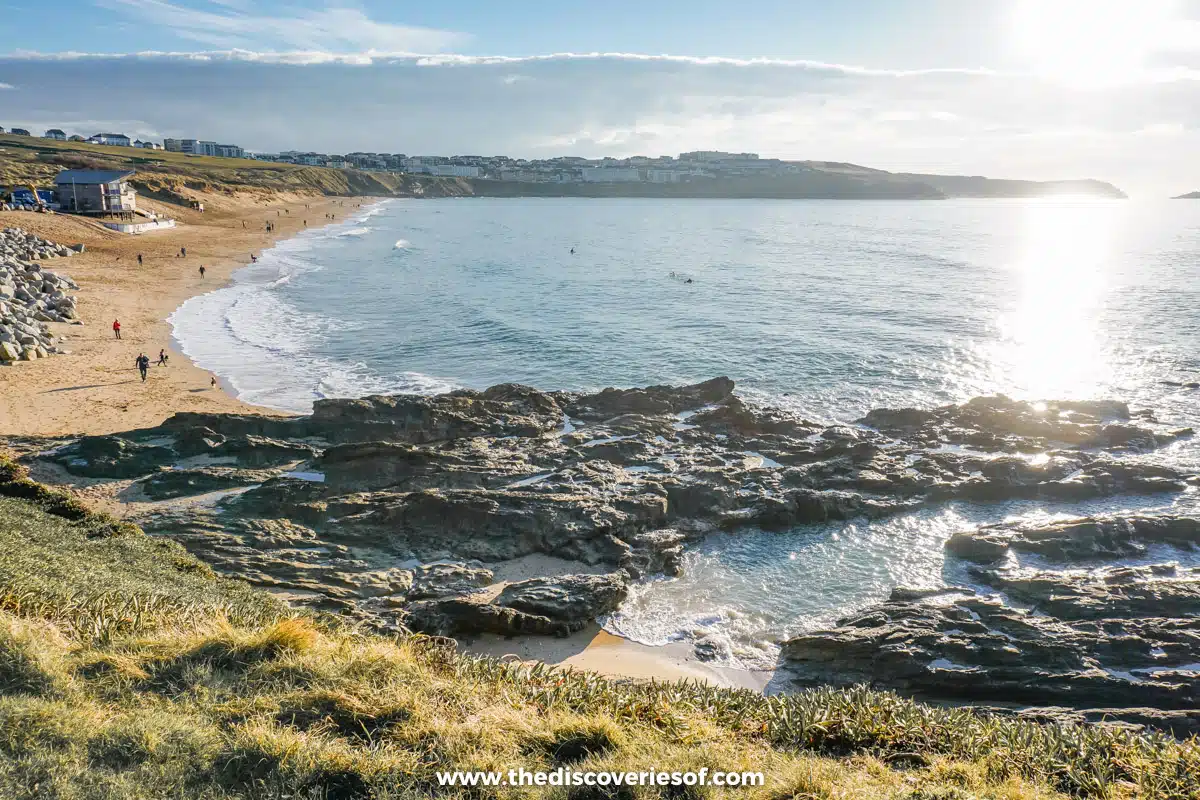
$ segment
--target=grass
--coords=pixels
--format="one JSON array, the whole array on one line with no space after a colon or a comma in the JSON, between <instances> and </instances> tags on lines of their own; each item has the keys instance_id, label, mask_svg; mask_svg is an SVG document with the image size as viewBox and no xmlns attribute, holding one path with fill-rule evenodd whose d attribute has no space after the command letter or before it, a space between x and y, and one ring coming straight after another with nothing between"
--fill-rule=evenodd
<instances>
[{"instance_id":1,"label":"grass","mask_svg":"<svg viewBox=\"0 0 1200 800\"><path fill-rule=\"evenodd\" d=\"M346 196L410 196L414 194L428 194L432 196L470 194L469 185L458 179L345 169L333 169L247 159L235 159L70 142L0 134L0 187L32 184L48 188L59 171L68 168L103 169L132 169L138 171L132 182L139 192L152 198L186 205L193 194L252 192L268 195L284 192L315 195Z\"/></svg>"},{"instance_id":2,"label":"grass","mask_svg":"<svg viewBox=\"0 0 1200 800\"><path fill-rule=\"evenodd\" d=\"M823 690L773 698L690 683L623 683L543 666L463 657L445 641L419 636L380 637L333 621L296 614L263 593L217 577L177 547L88 515L51 513L61 502L0 498L0 758L0 798L399 798L441 796L500 797L709 797L920 800L1091 798L1200 798L1200 745L1107 729L1041 725L925 706L867 689ZM765 772L767 786L743 789L684 787L685 792L647 787L604 794L545 787L451 789L437 785L441 770L552 770L560 765L577 770L735 770Z\"/></svg>"}]
</instances>

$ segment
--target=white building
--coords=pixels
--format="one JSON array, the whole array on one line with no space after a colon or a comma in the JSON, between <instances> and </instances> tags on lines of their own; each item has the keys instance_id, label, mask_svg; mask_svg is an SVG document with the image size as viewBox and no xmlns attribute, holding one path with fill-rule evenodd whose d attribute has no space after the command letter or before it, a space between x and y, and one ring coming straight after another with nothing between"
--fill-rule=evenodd
<instances>
[{"instance_id":1,"label":"white building","mask_svg":"<svg viewBox=\"0 0 1200 800\"><path fill-rule=\"evenodd\" d=\"M648 169L646 172L646 181L659 184L677 183L683 181L689 173L680 170L664 169Z\"/></svg>"},{"instance_id":2,"label":"white building","mask_svg":"<svg viewBox=\"0 0 1200 800\"><path fill-rule=\"evenodd\" d=\"M604 183L627 182L641 182L641 174L638 169L627 167L595 167L581 169L581 178L583 182Z\"/></svg>"},{"instance_id":3,"label":"white building","mask_svg":"<svg viewBox=\"0 0 1200 800\"><path fill-rule=\"evenodd\" d=\"M473 178L478 178L481 173L480 167L474 166L451 164L440 164L432 166L434 176Z\"/></svg>"},{"instance_id":4,"label":"white building","mask_svg":"<svg viewBox=\"0 0 1200 800\"><path fill-rule=\"evenodd\" d=\"M131 145L131 139L123 134L113 133L99 133L94 135L87 140L89 143L113 146L125 146L127 147Z\"/></svg>"}]
</instances>

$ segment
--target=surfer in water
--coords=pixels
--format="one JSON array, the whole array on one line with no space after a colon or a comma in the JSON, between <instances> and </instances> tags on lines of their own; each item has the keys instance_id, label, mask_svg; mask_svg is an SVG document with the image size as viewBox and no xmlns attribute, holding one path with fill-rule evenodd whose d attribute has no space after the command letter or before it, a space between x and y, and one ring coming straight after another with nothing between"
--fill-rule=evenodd
<instances>
[{"instance_id":1,"label":"surfer in water","mask_svg":"<svg viewBox=\"0 0 1200 800\"><path fill-rule=\"evenodd\" d=\"M570 254L574 255L576 252L574 247L573 246L570 250Z\"/></svg>"}]
</instances>

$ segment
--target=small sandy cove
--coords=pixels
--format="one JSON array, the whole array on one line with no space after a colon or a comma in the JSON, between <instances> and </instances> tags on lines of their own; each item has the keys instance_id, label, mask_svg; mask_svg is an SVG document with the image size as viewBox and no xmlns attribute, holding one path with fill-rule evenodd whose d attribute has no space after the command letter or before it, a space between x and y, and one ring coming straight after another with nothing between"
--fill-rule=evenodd
<instances>
[{"instance_id":1,"label":"small sandy cove","mask_svg":"<svg viewBox=\"0 0 1200 800\"><path fill-rule=\"evenodd\" d=\"M136 235L119 233L77 216L0 211L0 228L19 227L60 244L87 246L82 255L43 262L47 268L70 277L80 285L78 312L83 325L50 324L54 335L67 337L57 345L70 353L0 368L0 435L102 434L158 424L177 411L279 413L247 405L210 386L210 376L172 349L167 317L188 298L223 286L234 270L245 265L275 241L311 227L327 224L326 213L342 221L371 201L348 198L277 197L272 202L243 196L205 199L206 212L187 210L139 198L140 205L178 220L180 227ZM169 354L168 367L152 366L147 383L142 384L133 362L142 351L156 361L161 348ZM122 340L116 341L111 325L120 319ZM266 234L266 222L275 223L274 233ZM187 257L177 255L185 246Z\"/></svg>"},{"instance_id":2,"label":"small sandy cove","mask_svg":"<svg viewBox=\"0 0 1200 800\"><path fill-rule=\"evenodd\" d=\"M243 403L209 384L213 376L193 365L182 353L173 350L167 317L188 298L223 286L233 273L275 242L309 228L347 219L372 199L276 196L272 199L205 197L205 213L138 198L141 206L177 220L179 227L138 235L116 233L92 221L68 215L0 212L0 228L20 227L59 244L85 244L84 254L44 262L46 267L78 282L78 313L84 325L50 324L67 354L0 367L0 436L44 436L111 433L159 424L177 411L283 413ZM609 635L595 626L566 639L481 637L466 648L479 654L548 662L630 679L691 679L761 690L770 674L715 668L697 661L688 647L650 647ZM143 385L133 362L140 352L156 361L161 348L170 355L167 367L153 366ZM111 325L115 319L121 322L122 339L116 341ZM276 224L273 234L265 231L267 221Z\"/></svg>"}]
</instances>

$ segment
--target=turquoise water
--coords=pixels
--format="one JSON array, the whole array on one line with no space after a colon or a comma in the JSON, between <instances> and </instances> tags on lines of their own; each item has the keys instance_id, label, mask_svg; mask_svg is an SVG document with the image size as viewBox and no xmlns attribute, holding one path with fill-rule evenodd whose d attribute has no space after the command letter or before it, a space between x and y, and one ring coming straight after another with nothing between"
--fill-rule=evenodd
<instances>
[{"instance_id":1,"label":"turquoise water","mask_svg":"<svg viewBox=\"0 0 1200 800\"><path fill-rule=\"evenodd\" d=\"M852 420L871 407L940 404L998 392L1021 398L1120 397L1178 424L1200 424L1199 392L1165 384L1200 380L1200 204L1162 201L808 201L463 199L386 201L348 221L285 241L236 275L231 286L188 301L171 318L179 345L197 364L218 374L249 402L304 412L316 398L386 392L427 392L516 381L548 389L695 381L723 374L736 379L743 394L825 420ZM807 628L880 597L898 583L932 584L955 578L940 545L952 529L1011 514L1063 513L1074 509L1020 506L977 509L963 506L876 524L718 538L690 553L686 578L646 584L609 625L624 634L655 643L706 632L734 641L734 660L754 661L775 632ZM1197 447L1187 442L1157 457L1200 469Z\"/></svg>"}]
</instances>

